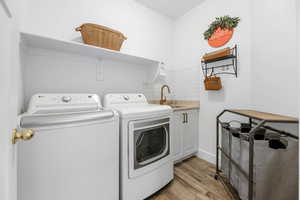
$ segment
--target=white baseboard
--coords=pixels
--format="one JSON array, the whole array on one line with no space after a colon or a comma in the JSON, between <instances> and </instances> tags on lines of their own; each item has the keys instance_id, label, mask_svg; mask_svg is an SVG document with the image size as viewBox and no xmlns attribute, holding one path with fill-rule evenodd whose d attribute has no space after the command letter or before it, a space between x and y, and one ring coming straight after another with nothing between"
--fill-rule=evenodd
<instances>
[{"instance_id":1,"label":"white baseboard","mask_svg":"<svg viewBox=\"0 0 300 200\"><path fill-rule=\"evenodd\" d=\"M216 156L213 154L208 152L201 149L199 149L197 154L195 155L198 157L211 163L214 164L216 163Z\"/></svg>"}]
</instances>

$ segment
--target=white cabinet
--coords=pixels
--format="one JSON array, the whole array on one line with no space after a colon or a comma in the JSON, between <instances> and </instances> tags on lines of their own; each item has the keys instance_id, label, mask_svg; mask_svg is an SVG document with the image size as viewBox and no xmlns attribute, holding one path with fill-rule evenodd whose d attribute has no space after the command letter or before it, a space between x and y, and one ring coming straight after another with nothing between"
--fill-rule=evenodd
<instances>
[{"instance_id":1,"label":"white cabinet","mask_svg":"<svg viewBox=\"0 0 300 200\"><path fill-rule=\"evenodd\" d=\"M186 113L186 121L184 124L184 129L182 133L183 143L183 155L184 157L194 153L198 151L198 137L199 133L198 126L199 121L198 110L191 110L187 112Z\"/></svg>"},{"instance_id":2,"label":"white cabinet","mask_svg":"<svg viewBox=\"0 0 300 200\"><path fill-rule=\"evenodd\" d=\"M183 111L174 111L171 123L172 135L172 150L174 161L179 161L197 152L198 150L198 138L199 132L198 134L199 115L198 110L187 110Z\"/></svg>"},{"instance_id":3,"label":"white cabinet","mask_svg":"<svg viewBox=\"0 0 300 200\"><path fill-rule=\"evenodd\" d=\"M183 152L183 142L182 133L184 129L185 124L184 123L184 118L185 112L181 112L177 111L179 112L174 112L173 115L171 122L171 126L172 142L172 150L174 161L180 160L182 158Z\"/></svg>"}]
</instances>

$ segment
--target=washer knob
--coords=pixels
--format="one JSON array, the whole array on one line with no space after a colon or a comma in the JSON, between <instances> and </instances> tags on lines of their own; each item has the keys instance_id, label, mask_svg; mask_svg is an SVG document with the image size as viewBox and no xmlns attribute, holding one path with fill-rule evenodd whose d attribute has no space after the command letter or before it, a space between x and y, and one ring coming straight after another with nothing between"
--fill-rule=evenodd
<instances>
[{"instance_id":1,"label":"washer knob","mask_svg":"<svg viewBox=\"0 0 300 200\"><path fill-rule=\"evenodd\" d=\"M124 97L123 95L124 100L128 101L129 100L129 96L125 95Z\"/></svg>"},{"instance_id":2,"label":"washer knob","mask_svg":"<svg viewBox=\"0 0 300 200\"><path fill-rule=\"evenodd\" d=\"M63 102L67 103L71 101L72 100L71 96L63 96L62 99Z\"/></svg>"}]
</instances>

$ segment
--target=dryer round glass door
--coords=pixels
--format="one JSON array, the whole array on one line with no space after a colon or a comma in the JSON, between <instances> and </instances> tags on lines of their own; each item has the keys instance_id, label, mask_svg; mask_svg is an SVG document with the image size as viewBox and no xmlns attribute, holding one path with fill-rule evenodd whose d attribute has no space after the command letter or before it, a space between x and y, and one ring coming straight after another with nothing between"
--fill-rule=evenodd
<instances>
[{"instance_id":1,"label":"dryer round glass door","mask_svg":"<svg viewBox=\"0 0 300 200\"><path fill-rule=\"evenodd\" d=\"M134 138L135 144L134 148L135 152L135 158L134 169L138 169L154 162L161 159L169 154L169 125L167 124L168 125L163 125L143 130L138 130L134 132Z\"/></svg>"},{"instance_id":2,"label":"dryer round glass door","mask_svg":"<svg viewBox=\"0 0 300 200\"><path fill-rule=\"evenodd\" d=\"M169 124L170 118L161 118L159 119L144 120L138 121L129 122L129 168L131 176L137 176L145 173L160 165L165 163L169 159L170 151L170 143Z\"/></svg>"}]
</instances>

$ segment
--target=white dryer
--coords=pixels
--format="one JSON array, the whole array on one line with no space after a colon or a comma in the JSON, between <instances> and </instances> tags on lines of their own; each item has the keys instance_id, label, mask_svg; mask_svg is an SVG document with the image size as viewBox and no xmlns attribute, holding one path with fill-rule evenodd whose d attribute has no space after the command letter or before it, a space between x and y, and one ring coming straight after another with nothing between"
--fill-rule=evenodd
<instances>
[{"instance_id":1,"label":"white dryer","mask_svg":"<svg viewBox=\"0 0 300 200\"><path fill-rule=\"evenodd\" d=\"M116 109L119 113L120 117L120 142L121 146L120 159L121 164L120 167L120 200L142 200L152 195L170 182L173 178L173 164L170 146L171 139L170 128L170 118L172 110L169 106L148 104L147 100L143 94L107 94L104 98L104 107Z\"/></svg>"},{"instance_id":2,"label":"white dryer","mask_svg":"<svg viewBox=\"0 0 300 200\"><path fill-rule=\"evenodd\" d=\"M100 100L98 96L94 94L37 94L32 97L29 106L28 111L19 117L19 131L26 130L33 130L36 134L30 141L17 141L18 147L18 200L98 200L102 199L109 200L119 200L119 122L118 114L114 111L102 108Z\"/></svg>"}]
</instances>

